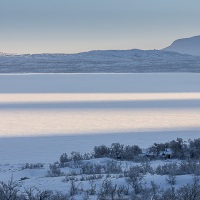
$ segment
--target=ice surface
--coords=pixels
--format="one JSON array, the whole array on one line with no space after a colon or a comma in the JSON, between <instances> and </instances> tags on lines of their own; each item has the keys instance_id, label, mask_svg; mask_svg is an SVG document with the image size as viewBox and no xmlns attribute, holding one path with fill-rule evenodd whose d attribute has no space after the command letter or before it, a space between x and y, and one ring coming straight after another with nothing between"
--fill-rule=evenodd
<instances>
[{"instance_id":1,"label":"ice surface","mask_svg":"<svg viewBox=\"0 0 200 200\"><path fill-rule=\"evenodd\" d=\"M131 74L4 74L6 75L0 74L0 93L46 93L83 93L185 93L200 92L200 75L197 73L133 73Z\"/></svg>"},{"instance_id":2,"label":"ice surface","mask_svg":"<svg viewBox=\"0 0 200 200\"><path fill-rule=\"evenodd\" d=\"M198 138L200 126L200 74L185 73L183 74L178 73L174 74L150 73L152 74L28 74L0 75L0 133L1 137L0 141L1 163L49 162L56 161L60 155L65 152L70 153L71 151L90 152L94 146L104 144L109 145L114 142L119 142L125 144L136 144L146 148L154 142L164 142L180 137L186 140L190 138Z\"/></svg>"}]
</instances>

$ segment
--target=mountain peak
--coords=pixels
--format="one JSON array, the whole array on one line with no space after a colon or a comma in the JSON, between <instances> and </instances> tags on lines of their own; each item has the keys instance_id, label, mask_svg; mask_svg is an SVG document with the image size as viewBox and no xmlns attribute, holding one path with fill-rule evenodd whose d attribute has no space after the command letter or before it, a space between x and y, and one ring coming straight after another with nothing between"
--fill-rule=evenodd
<instances>
[{"instance_id":1,"label":"mountain peak","mask_svg":"<svg viewBox=\"0 0 200 200\"><path fill-rule=\"evenodd\" d=\"M188 54L196 56L200 56L200 35L198 36L196 36L188 38L184 38L176 40L168 47L161 50L168 51L172 51L184 54Z\"/></svg>"}]
</instances>

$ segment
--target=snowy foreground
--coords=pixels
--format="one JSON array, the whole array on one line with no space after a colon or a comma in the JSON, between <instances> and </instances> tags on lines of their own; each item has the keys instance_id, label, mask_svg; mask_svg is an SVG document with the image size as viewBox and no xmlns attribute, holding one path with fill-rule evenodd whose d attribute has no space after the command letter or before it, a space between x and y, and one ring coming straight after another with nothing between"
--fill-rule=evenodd
<instances>
[{"instance_id":1,"label":"snowy foreground","mask_svg":"<svg viewBox=\"0 0 200 200\"><path fill-rule=\"evenodd\" d=\"M57 177L47 177L49 169L49 164L58 160L60 155L65 152L69 154L73 151L84 153L91 152L94 146L103 144L108 145L117 142L127 145L138 145L143 148L147 148L155 142L167 142L178 137L185 140L199 138L200 122L200 74L177 74L158 74L28 74L10 74L0 75L0 150L1 154L0 167L0 180L7 182L10 179L12 174L15 180L19 181L22 185L21 189L36 186L42 190L49 189L68 192L71 182L69 181L64 181L66 174L70 173L75 169L67 167L61 169L65 175ZM170 186L166 181L166 176L154 175L147 173L144 180L149 184L153 180L163 188ZM177 188L184 184L192 182L192 175L182 175L177 177L175 188ZM45 163L41 169L24 169L24 163ZM126 179L114 173L111 178L114 182L124 185ZM124 170L130 165L136 165L136 162L124 161L118 162ZM88 161L96 163L106 163L108 158L101 158ZM173 161L152 161L151 165L155 167L160 164ZM86 189L90 187L90 181L83 181L80 186ZM102 178L96 181L97 187L102 184L107 175L105 173ZM77 175L76 179L80 180L80 175Z\"/></svg>"},{"instance_id":2,"label":"snowy foreground","mask_svg":"<svg viewBox=\"0 0 200 200\"><path fill-rule=\"evenodd\" d=\"M84 199L85 195L89 199L97 199L98 195L102 192L101 190L104 186L107 187L108 193L116 187L117 190L123 188L120 195L125 198L118 198L117 191L114 199L131 199L134 190L131 185L127 182L128 178L125 174L131 167L137 166L141 166L141 163L137 163L128 161L117 161L107 158L100 158L98 159L88 160L81 162L85 164L98 165L104 166L108 163L115 163L122 171L117 168L112 171L112 166L110 172L104 173L98 173L96 174L92 172L84 174L80 173L80 164L73 166L73 164L68 167L61 168L60 174L50 174L50 170L49 165L45 164L40 168L31 169L27 168L25 164L9 165L10 164L0 166L0 173L1 181L4 181L4 183L9 183L9 182L13 176L14 183L17 183L17 189L24 194L27 190L31 188L34 193L41 192L48 190L59 192L63 194L72 195L73 199ZM152 183L156 185L159 189L158 191L163 189L167 189L173 187L177 189L187 184L193 184L194 174L186 174L174 176L174 180L174 183L169 181L172 179L170 175L164 174L165 175L150 173L147 171L141 177L140 181L136 181L143 189L146 187L152 187ZM173 162L177 162L177 160L167 160L165 161L152 161L149 163L154 171L157 169L159 165L163 165L172 164ZM101 199L110 199L112 198L105 197ZM74 183L74 195L72 190ZM143 163L144 168L146 163ZM140 195L141 191L137 194Z\"/></svg>"}]
</instances>

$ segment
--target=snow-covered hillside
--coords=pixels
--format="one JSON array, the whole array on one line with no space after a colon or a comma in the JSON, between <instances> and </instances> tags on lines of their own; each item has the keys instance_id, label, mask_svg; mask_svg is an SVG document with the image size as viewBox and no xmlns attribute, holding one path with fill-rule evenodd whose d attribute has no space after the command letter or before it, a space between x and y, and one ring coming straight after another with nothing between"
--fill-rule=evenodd
<instances>
[{"instance_id":1,"label":"snow-covered hillside","mask_svg":"<svg viewBox=\"0 0 200 200\"><path fill-rule=\"evenodd\" d=\"M200 56L200 36L195 36L195 37L179 39L175 41L168 47L162 50L168 51L171 51L180 53L184 54L188 54L196 56Z\"/></svg>"},{"instance_id":2,"label":"snow-covered hillside","mask_svg":"<svg viewBox=\"0 0 200 200\"><path fill-rule=\"evenodd\" d=\"M118 73L122 72L124 73L135 72L139 73L140 72L200 72L200 57L193 56L180 54L173 52L162 51L156 50L146 50L148 51L133 49L135 50L118 50L96 51L74 54L36 54L16 55L0 54L0 73L67 73L85 73L114 72Z\"/></svg>"},{"instance_id":3,"label":"snow-covered hillside","mask_svg":"<svg viewBox=\"0 0 200 200\"><path fill-rule=\"evenodd\" d=\"M139 154L139 147L134 146L137 154L130 159L114 159L110 157L101 156L102 151L95 151L94 155L101 157L84 157L80 154L76 152L72 152L73 159L66 154L62 154L57 162L51 164L43 163L29 163L0 165L0 199L41 200L87 200L113 200L117 199L126 200L130 199L145 200L153 200L156 195L156 200L171 199L172 194L175 199L190 199L192 198L182 198L189 195L191 196L195 194L197 197L192 199L199 200L200 193L195 192L200 190L199 168L200 164L197 160L174 159L154 158L150 159L143 154ZM130 145L125 147L119 144L112 144L111 155L115 155L115 148L120 146L120 150L123 151L128 148L126 152L129 156L133 154L130 149ZM98 149L104 148L107 146L99 146ZM4 198L9 196L18 198ZM177 147L178 153L182 152ZM89 156L87 153L85 156Z\"/></svg>"}]
</instances>

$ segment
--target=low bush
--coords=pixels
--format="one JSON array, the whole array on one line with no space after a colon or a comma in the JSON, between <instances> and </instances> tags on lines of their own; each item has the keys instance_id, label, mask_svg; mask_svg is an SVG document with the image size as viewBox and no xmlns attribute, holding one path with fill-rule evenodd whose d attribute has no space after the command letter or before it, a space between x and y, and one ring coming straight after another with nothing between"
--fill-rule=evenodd
<instances>
[{"instance_id":1,"label":"low bush","mask_svg":"<svg viewBox=\"0 0 200 200\"><path fill-rule=\"evenodd\" d=\"M27 169L42 169L44 166L44 164L40 163L33 164L31 163L26 163L26 164L22 166L22 170Z\"/></svg>"}]
</instances>

